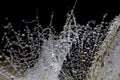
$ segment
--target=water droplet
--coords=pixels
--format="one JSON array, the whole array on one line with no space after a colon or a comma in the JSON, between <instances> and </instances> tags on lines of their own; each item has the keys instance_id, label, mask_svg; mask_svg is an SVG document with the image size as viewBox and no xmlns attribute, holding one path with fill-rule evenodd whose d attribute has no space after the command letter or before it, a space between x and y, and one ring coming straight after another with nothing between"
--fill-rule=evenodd
<instances>
[{"instance_id":1,"label":"water droplet","mask_svg":"<svg viewBox=\"0 0 120 80\"><path fill-rule=\"evenodd\" d=\"M20 36L20 34L17 35Z\"/></svg>"},{"instance_id":2,"label":"water droplet","mask_svg":"<svg viewBox=\"0 0 120 80\"><path fill-rule=\"evenodd\" d=\"M0 55L0 58L2 58L2 55Z\"/></svg>"},{"instance_id":3,"label":"water droplet","mask_svg":"<svg viewBox=\"0 0 120 80\"><path fill-rule=\"evenodd\" d=\"M9 28L9 26L4 26L4 30L5 29Z\"/></svg>"},{"instance_id":4,"label":"water droplet","mask_svg":"<svg viewBox=\"0 0 120 80\"><path fill-rule=\"evenodd\" d=\"M26 36L24 35L26 34L22 34L22 37Z\"/></svg>"},{"instance_id":5,"label":"water droplet","mask_svg":"<svg viewBox=\"0 0 120 80\"><path fill-rule=\"evenodd\" d=\"M6 32L3 34L6 35L8 33Z\"/></svg>"},{"instance_id":6,"label":"water droplet","mask_svg":"<svg viewBox=\"0 0 120 80\"><path fill-rule=\"evenodd\" d=\"M26 43L25 47L29 47L28 43L27 45Z\"/></svg>"},{"instance_id":7,"label":"water droplet","mask_svg":"<svg viewBox=\"0 0 120 80\"><path fill-rule=\"evenodd\" d=\"M14 31L14 29L11 29L11 31Z\"/></svg>"},{"instance_id":8,"label":"water droplet","mask_svg":"<svg viewBox=\"0 0 120 80\"><path fill-rule=\"evenodd\" d=\"M13 76L11 76L11 80L14 80L15 77Z\"/></svg>"}]
</instances>

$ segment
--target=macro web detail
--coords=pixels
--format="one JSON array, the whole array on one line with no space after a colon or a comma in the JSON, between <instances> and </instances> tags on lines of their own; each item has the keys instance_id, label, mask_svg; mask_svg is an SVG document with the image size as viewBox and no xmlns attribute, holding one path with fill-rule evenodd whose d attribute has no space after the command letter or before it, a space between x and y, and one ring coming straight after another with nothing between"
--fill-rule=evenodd
<instances>
[{"instance_id":1,"label":"macro web detail","mask_svg":"<svg viewBox=\"0 0 120 80\"><path fill-rule=\"evenodd\" d=\"M61 72L59 76L60 78L60 80L87 80L89 75L90 68L92 64L95 59L96 56L98 56L97 52L99 51L101 46L105 39L108 34L110 26L111 25L106 22L104 22L104 18L106 17L103 17L103 21L100 24L96 25L95 24L95 21L89 21L87 25L86 26L82 25L76 24L75 17L73 17L73 18L69 24L67 28L66 32L71 41L71 47L68 54L67 53L66 59L68 59L63 62L63 63ZM95 25L95 26L93 27L89 24Z\"/></svg>"},{"instance_id":2,"label":"macro web detail","mask_svg":"<svg viewBox=\"0 0 120 80\"><path fill-rule=\"evenodd\" d=\"M4 33L1 39L1 43L0 43L3 47L0 51L0 75L4 76L7 80L12 80L10 79L17 80L96 80L98 69L103 65L105 56L109 53L109 49L112 42L120 26L120 16L116 16L110 23L104 21L105 16L99 25L94 22L96 21L90 21L85 25L81 25L77 23L74 14L70 14L70 17L67 18L65 25L62 30L60 34L56 34L56 32L51 22L47 28L43 28L38 22L38 19L34 20L30 22L25 22L24 20L25 26L22 30L15 30L10 22L5 26L4 27ZM31 28L28 26L30 25L34 26Z\"/></svg>"}]
</instances>

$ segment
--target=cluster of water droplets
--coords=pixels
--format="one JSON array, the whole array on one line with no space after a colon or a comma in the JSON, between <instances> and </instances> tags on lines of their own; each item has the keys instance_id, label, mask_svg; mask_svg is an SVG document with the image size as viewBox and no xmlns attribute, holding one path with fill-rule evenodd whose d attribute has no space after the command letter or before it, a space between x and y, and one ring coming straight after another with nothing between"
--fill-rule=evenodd
<instances>
[{"instance_id":1,"label":"cluster of water droplets","mask_svg":"<svg viewBox=\"0 0 120 80\"><path fill-rule=\"evenodd\" d=\"M28 69L27 68L34 66L34 65L36 62L39 56L40 52L41 49L40 48L41 44L39 43L41 42L40 39L40 35L39 28L40 30L40 25L36 25L36 27L31 30L30 30L27 25L25 29L22 30L24 31L17 30L19 31L15 31L11 24L12 23L8 23L8 25L6 26L4 26L5 31L3 36L2 38L2 42L0 43L4 45L3 51L5 54L5 55L7 58L17 70L17 72L23 73L24 72Z\"/></svg>"},{"instance_id":2,"label":"cluster of water droplets","mask_svg":"<svg viewBox=\"0 0 120 80\"><path fill-rule=\"evenodd\" d=\"M8 25L4 27L5 31L2 40L1 44L3 45L3 49L0 50L1 55L0 56L0 72L5 76L13 78L14 77L18 80L87 80L90 66L92 65L92 61L94 60L94 56L95 56L99 55L95 52L99 51L100 46L103 42L105 38L108 34L110 25L103 20L100 24L96 25L94 21L89 21L87 25L81 25L77 23L76 22L74 15L73 14L70 20L67 25L64 26L64 30L59 34L55 34L56 32L53 27L52 25L51 25L44 29L39 24L36 19L35 23L37 21L36 25L34 25L32 29L28 27L30 26L25 25L25 28L21 31L17 31L12 27L11 23L8 23ZM26 24L30 24L32 23L28 23ZM91 26L91 25L91 24L95 26Z\"/></svg>"},{"instance_id":3,"label":"cluster of water droplets","mask_svg":"<svg viewBox=\"0 0 120 80\"><path fill-rule=\"evenodd\" d=\"M70 40L70 45L71 45L69 49L69 51L66 57L68 59L64 61L63 64L61 72L60 76L59 74L60 80L85 80L87 79L87 75L89 71L90 66L92 65L92 61L94 60L94 57L100 46L104 40L107 34L109 27L109 23L103 21L99 24L97 25L96 26L95 21L89 21L87 25L83 25L77 24L74 15L72 20L71 18L71 20L68 25L66 29L65 35L63 36L67 36L68 40L69 42ZM92 26L91 25L91 24L95 26L94 27Z\"/></svg>"}]
</instances>

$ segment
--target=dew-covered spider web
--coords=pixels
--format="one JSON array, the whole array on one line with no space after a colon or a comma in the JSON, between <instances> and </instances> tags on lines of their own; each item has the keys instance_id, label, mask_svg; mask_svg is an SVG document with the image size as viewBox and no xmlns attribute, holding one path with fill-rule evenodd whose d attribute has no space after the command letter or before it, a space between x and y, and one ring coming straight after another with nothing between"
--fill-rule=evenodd
<instances>
[{"instance_id":1,"label":"dew-covered spider web","mask_svg":"<svg viewBox=\"0 0 120 80\"><path fill-rule=\"evenodd\" d=\"M102 20L100 24L95 24L95 21L90 21L85 25L81 25L76 22L76 17L72 14L70 18L66 20L65 26L63 28L63 32L62 30L60 34L56 34L56 32L54 28L51 23L47 28L44 28L39 24L38 19L34 20L30 22L24 22L24 28L20 30L18 30L14 29L11 22L8 22L8 24L3 26L4 32L3 36L2 36L0 44L4 47L0 49L0 80L104 80L102 79L109 80L119 80L120 78L120 58L119 60L120 54L119 52L120 46L119 47L120 42L119 37L120 31L119 33L120 21L120 16L116 16L111 22L105 22L103 16L103 22ZM31 28L28 26L32 25L33 27ZM94 25L94 27L90 25L90 24Z\"/></svg>"}]
</instances>

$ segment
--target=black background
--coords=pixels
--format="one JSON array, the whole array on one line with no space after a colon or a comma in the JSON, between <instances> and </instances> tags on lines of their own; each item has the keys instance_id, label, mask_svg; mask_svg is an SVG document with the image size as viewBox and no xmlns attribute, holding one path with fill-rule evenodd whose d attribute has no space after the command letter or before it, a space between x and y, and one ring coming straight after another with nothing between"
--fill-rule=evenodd
<instances>
[{"instance_id":1,"label":"black background","mask_svg":"<svg viewBox=\"0 0 120 80\"><path fill-rule=\"evenodd\" d=\"M10 22L11 20L12 25L15 27L23 27L19 25L21 25L22 19L28 20L29 21L35 19L36 15L36 8L33 7L37 7L38 9L39 21L42 26L45 27L50 24L50 18L53 10L54 13L53 24L55 28L57 31L61 31L65 22L66 18L66 14L71 10L74 4L75 0L40 0L38 1L29 1L18 3L18 4L14 3L5 7L7 4L1 7L0 12L0 25L4 24L5 19L7 16ZM76 17L78 23L86 25L85 24L90 20L94 20L98 22L99 23L101 21L104 14L106 13L109 15L106 18L106 20L110 21L111 20L117 15L120 13L120 11L119 0L100 0L94 0L96 1L90 0L78 0L77 4L76 5L76 9L75 7L74 13ZM19 4L21 7L18 7Z\"/></svg>"}]
</instances>

